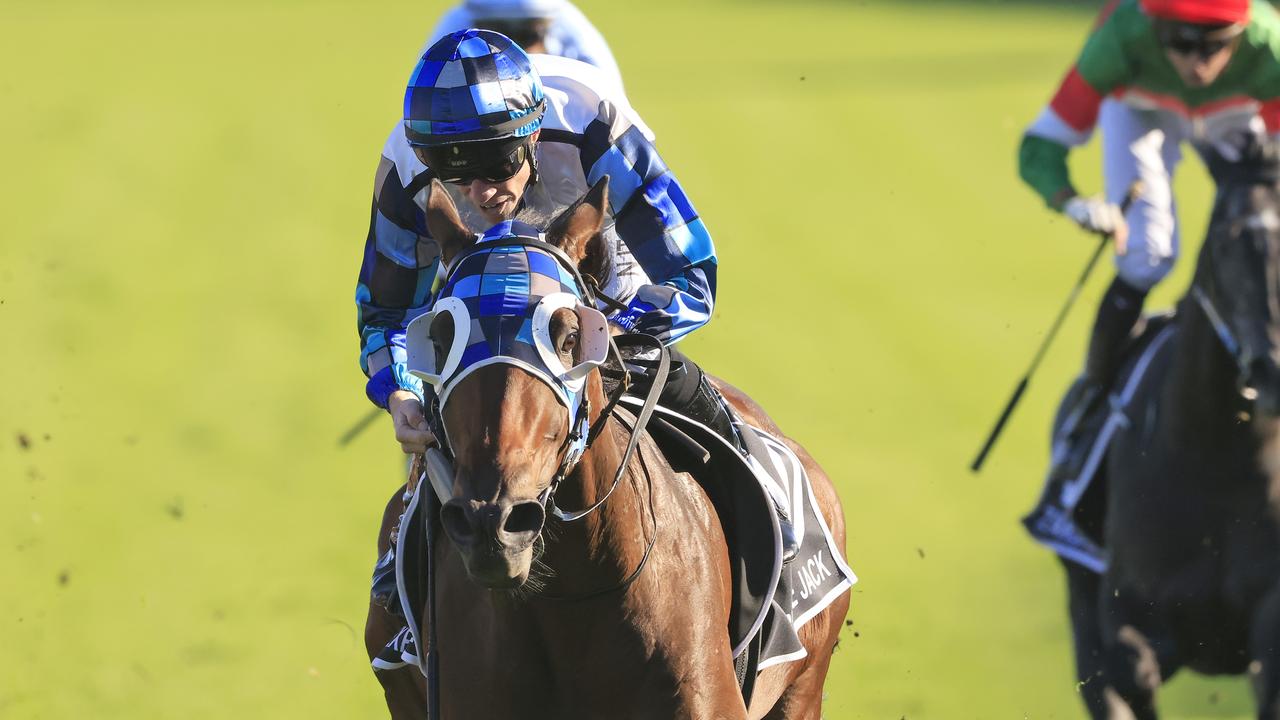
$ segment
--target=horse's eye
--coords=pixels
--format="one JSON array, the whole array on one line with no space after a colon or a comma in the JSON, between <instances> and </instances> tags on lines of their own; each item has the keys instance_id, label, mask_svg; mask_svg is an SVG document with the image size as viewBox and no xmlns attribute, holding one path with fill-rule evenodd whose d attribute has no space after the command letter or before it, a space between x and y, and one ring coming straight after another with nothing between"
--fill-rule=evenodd
<instances>
[{"instance_id":1,"label":"horse's eye","mask_svg":"<svg viewBox=\"0 0 1280 720\"><path fill-rule=\"evenodd\" d=\"M568 355L572 355L577 346L579 339L579 334L576 330L567 334L561 344L561 353Z\"/></svg>"}]
</instances>

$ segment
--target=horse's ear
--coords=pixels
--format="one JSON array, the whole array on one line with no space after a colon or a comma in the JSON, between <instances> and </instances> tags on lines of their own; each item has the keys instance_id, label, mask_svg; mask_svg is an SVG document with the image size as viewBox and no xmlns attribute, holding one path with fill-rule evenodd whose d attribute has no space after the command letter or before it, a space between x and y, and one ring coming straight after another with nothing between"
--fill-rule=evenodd
<instances>
[{"instance_id":1,"label":"horse's ear","mask_svg":"<svg viewBox=\"0 0 1280 720\"><path fill-rule=\"evenodd\" d=\"M448 265L458 253L475 242L476 238L467 228L460 218L455 205L440 180L432 180L427 199L426 218L427 229L440 248L441 263Z\"/></svg>"},{"instance_id":2,"label":"horse's ear","mask_svg":"<svg viewBox=\"0 0 1280 720\"><path fill-rule=\"evenodd\" d=\"M608 193L609 177L606 175L596 182L585 195L555 218L546 231L546 241L561 249L574 263L579 263L599 244L604 223Z\"/></svg>"}]
</instances>

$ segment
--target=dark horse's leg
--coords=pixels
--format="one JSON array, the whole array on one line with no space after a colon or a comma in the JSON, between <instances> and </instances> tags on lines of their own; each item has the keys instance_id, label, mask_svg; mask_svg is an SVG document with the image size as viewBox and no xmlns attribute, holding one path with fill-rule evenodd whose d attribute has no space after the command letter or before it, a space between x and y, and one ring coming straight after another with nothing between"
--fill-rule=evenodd
<instances>
[{"instance_id":1,"label":"dark horse's leg","mask_svg":"<svg viewBox=\"0 0 1280 720\"><path fill-rule=\"evenodd\" d=\"M1121 709L1123 702L1107 684L1104 675L1105 669L1099 599L1101 576L1071 561L1059 558L1066 575L1069 611L1075 655L1077 686L1090 717L1099 720L1124 716Z\"/></svg>"},{"instance_id":2,"label":"dark horse's leg","mask_svg":"<svg viewBox=\"0 0 1280 720\"><path fill-rule=\"evenodd\" d=\"M1119 695L1139 720L1155 720L1158 716L1155 700L1157 688L1180 668L1180 663L1171 638L1159 635L1150 611L1152 605L1128 589L1120 589L1103 576L1100 597L1101 634L1104 645L1104 676L1107 685Z\"/></svg>"},{"instance_id":3,"label":"dark horse's leg","mask_svg":"<svg viewBox=\"0 0 1280 720\"><path fill-rule=\"evenodd\" d=\"M425 679L417 667L408 666L392 670L379 670L374 673L383 688L390 715L393 720L426 719L427 705ZM403 621L372 600L369 606L365 632L365 644L371 661L399 631L404 625ZM378 537L378 557L385 555L390 545L390 533L403 508L403 496L404 490L403 485L392 497L386 506Z\"/></svg>"},{"instance_id":4,"label":"dark horse's leg","mask_svg":"<svg viewBox=\"0 0 1280 720\"><path fill-rule=\"evenodd\" d=\"M1248 672L1253 685L1260 719L1280 720L1280 586L1275 586L1264 598L1255 612L1251 633L1251 664Z\"/></svg>"}]
</instances>

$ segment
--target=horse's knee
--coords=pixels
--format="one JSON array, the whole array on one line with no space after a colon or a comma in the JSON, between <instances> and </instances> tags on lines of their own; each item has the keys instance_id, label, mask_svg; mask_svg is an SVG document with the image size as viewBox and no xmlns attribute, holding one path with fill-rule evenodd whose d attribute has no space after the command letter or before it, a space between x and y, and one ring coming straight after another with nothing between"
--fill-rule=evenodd
<instances>
[{"instance_id":1,"label":"horse's knee","mask_svg":"<svg viewBox=\"0 0 1280 720\"><path fill-rule=\"evenodd\" d=\"M1156 651L1148 639L1132 625L1122 625L1106 651L1104 678L1107 686L1120 696L1138 718L1154 717L1155 693L1162 681L1162 672Z\"/></svg>"}]
</instances>

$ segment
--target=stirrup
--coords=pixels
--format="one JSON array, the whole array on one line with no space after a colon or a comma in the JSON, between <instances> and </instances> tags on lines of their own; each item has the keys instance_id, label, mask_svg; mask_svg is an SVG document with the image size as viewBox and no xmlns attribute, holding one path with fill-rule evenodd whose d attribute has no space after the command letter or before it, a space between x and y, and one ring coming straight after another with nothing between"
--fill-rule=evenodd
<instances>
[{"instance_id":1,"label":"stirrup","mask_svg":"<svg viewBox=\"0 0 1280 720\"><path fill-rule=\"evenodd\" d=\"M784 565L794 559L797 555L800 547L800 539L796 536L794 525L789 519L784 517L779 514L779 525L781 538L782 552L782 561Z\"/></svg>"}]
</instances>

